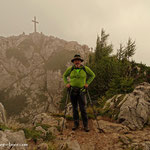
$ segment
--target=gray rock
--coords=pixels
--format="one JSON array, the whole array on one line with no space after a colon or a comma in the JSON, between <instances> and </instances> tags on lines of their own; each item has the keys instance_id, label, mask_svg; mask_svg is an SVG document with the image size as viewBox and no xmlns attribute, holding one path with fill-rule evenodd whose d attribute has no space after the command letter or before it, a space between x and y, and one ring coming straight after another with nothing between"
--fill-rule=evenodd
<instances>
[{"instance_id":1,"label":"gray rock","mask_svg":"<svg viewBox=\"0 0 150 150\"><path fill-rule=\"evenodd\" d=\"M115 133L113 132L118 133L127 133L129 130L127 127L121 124L114 123L102 120L99 120L98 122L101 129L102 129L107 133ZM96 120L93 120L93 125L95 130L98 131L97 126Z\"/></svg>"},{"instance_id":2,"label":"gray rock","mask_svg":"<svg viewBox=\"0 0 150 150\"><path fill-rule=\"evenodd\" d=\"M9 130L4 130L6 131L0 131L0 144L10 144L8 143L13 144L17 144L12 146L14 147L11 149L13 150L27 150L28 145L24 146L19 145L22 144L27 144L23 130L17 131L18 132L13 132ZM8 148L9 150L11 146L8 145L3 147L1 146L0 145L0 150L4 150L4 148L6 149Z\"/></svg>"},{"instance_id":3,"label":"gray rock","mask_svg":"<svg viewBox=\"0 0 150 150\"><path fill-rule=\"evenodd\" d=\"M3 105L2 104L1 102L0 104L0 123L2 124L6 124L6 113Z\"/></svg>"},{"instance_id":4,"label":"gray rock","mask_svg":"<svg viewBox=\"0 0 150 150\"><path fill-rule=\"evenodd\" d=\"M54 135L58 135L59 133L56 127L51 127L48 129L48 133L49 131Z\"/></svg>"},{"instance_id":5,"label":"gray rock","mask_svg":"<svg viewBox=\"0 0 150 150\"><path fill-rule=\"evenodd\" d=\"M42 135L46 135L46 131L40 126L39 126L35 128L36 131L40 131L44 134Z\"/></svg>"},{"instance_id":6,"label":"gray rock","mask_svg":"<svg viewBox=\"0 0 150 150\"><path fill-rule=\"evenodd\" d=\"M52 126L57 126L58 124L58 120L57 120L53 117L49 115L45 114L47 113L42 113L40 114L35 116L33 120L33 124L38 123L46 124Z\"/></svg>"},{"instance_id":7,"label":"gray rock","mask_svg":"<svg viewBox=\"0 0 150 150\"><path fill-rule=\"evenodd\" d=\"M69 103L67 105L67 110L66 115L68 115L72 116L72 105L73 104Z\"/></svg>"},{"instance_id":8,"label":"gray rock","mask_svg":"<svg viewBox=\"0 0 150 150\"><path fill-rule=\"evenodd\" d=\"M61 142L58 146L57 150L81 150L80 146L77 140L72 140L68 139L68 140Z\"/></svg>"},{"instance_id":9,"label":"gray rock","mask_svg":"<svg viewBox=\"0 0 150 150\"><path fill-rule=\"evenodd\" d=\"M125 102L124 102L120 108L120 112L118 116L118 121L127 126L131 129L133 130L137 129L141 129L143 128L145 124L150 124L149 115L150 117L150 100L149 102L150 96L150 84L146 83L143 83L136 87L132 93L128 94L128 95Z\"/></svg>"},{"instance_id":10,"label":"gray rock","mask_svg":"<svg viewBox=\"0 0 150 150\"><path fill-rule=\"evenodd\" d=\"M143 150L150 150L150 141L145 141L147 142L134 143L131 144L131 148L132 147L136 150L142 149Z\"/></svg>"},{"instance_id":11,"label":"gray rock","mask_svg":"<svg viewBox=\"0 0 150 150\"><path fill-rule=\"evenodd\" d=\"M71 140L73 141L69 141L67 142L68 148L68 149L75 150L81 150L80 146L77 140Z\"/></svg>"},{"instance_id":12,"label":"gray rock","mask_svg":"<svg viewBox=\"0 0 150 150\"><path fill-rule=\"evenodd\" d=\"M150 124L150 85L149 83L144 82L137 86L132 93L126 94L125 96L123 95L117 95L107 101L104 107L105 110L106 108L113 112L114 112L114 117L116 117L118 122L118 123L122 123L122 124L127 126L128 127L132 130L138 129L142 129L143 128L145 124Z\"/></svg>"},{"instance_id":13,"label":"gray rock","mask_svg":"<svg viewBox=\"0 0 150 150\"><path fill-rule=\"evenodd\" d=\"M124 135L120 135L119 138L119 139L123 144L127 145L131 143L129 139L129 138Z\"/></svg>"},{"instance_id":14,"label":"gray rock","mask_svg":"<svg viewBox=\"0 0 150 150\"><path fill-rule=\"evenodd\" d=\"M48 150L48 147L47 143L40 143L42 144L38 145L37 150Z\"/></svg>"}]
</instances>

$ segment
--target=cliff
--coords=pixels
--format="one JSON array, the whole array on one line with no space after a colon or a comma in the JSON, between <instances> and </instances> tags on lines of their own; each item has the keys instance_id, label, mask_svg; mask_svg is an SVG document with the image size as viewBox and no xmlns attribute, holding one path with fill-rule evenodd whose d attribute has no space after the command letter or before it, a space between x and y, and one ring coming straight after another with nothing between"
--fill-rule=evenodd
<instances>
[{"instance_id":1,"label":"cliff","mask_svg":"<svg viewBox=\"0 0 150 150\"><path fill-rule=\"evenodd\" d=\"M88 46L84 45L81 45L74 41L69 42L62 39L56 37L43 35L42 33L33 33L28 35L22 34L18 36L4 37L0 37L0 84L0 102L2 102L5 107L8 116L17 116L24 119L24 121L29 118L28 116L32 117L39 113L46 112L57 112L60 99L61 99L61 93L64 87L64 84L62 79L62 75L65 70L68 66L72 65L70 61L76 53L80 53L83 58L87 61L89 50Z\"/></svg>"}]
</instances>

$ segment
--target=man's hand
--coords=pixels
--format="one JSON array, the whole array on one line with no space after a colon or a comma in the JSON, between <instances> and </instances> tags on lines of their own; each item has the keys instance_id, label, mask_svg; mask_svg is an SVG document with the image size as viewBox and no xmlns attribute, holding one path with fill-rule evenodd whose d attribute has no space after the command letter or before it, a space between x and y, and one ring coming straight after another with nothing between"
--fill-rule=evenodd
<instances>
[{"instance_id":1,"label":"man's hand","mask_svg":"<svg viewBox=\"0 0 150 150\"><path fill-rule=\"evenodd\" d=\"M66 83L66 87L69 88L71 86L69 82L67 85Z\"/></svg>"},{"instance_id":2,"label":"man's hand","mask_svg":"<svg viewBox=\"0 0 150 150\"><path fill-rule=\"evenodd\" d=\"M85 87L86 88L88 88L88 84L86 82Z\"/></svg>"}]
</instances>

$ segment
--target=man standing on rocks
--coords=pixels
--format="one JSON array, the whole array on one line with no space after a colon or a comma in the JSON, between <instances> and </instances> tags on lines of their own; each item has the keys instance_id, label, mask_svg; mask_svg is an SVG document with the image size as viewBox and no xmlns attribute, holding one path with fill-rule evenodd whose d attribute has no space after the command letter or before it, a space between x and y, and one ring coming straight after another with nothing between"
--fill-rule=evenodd
<instances>
[{"instance_id":1,"label":"man standing on rocks","mask_svg":"<svg viewBox=\"0 0 150 150\"><path fill-rule=\"evenodd\" d=\"M79 125L79 120L78 103L80 109L83 123L84 129L87 133L89 131L88 124L88 119L86 111L86 98L85 89L83 88L88 88L89 84L92 82L95 77L95 75L93 71L88 67L86 66L84 66L80 63L84 61L79 54L76 54L72 60L71 61L74 65L67 68L68 69L64 72L63 77L65 83L67 88L70 88L70 99L73 107L73 111L74 127L71 129L74 130L78 129ZM67 77L70 76L70 81L67 80ZM87 80L87 76L88 74L88 78Z\"/></svg>"}]
</instances>

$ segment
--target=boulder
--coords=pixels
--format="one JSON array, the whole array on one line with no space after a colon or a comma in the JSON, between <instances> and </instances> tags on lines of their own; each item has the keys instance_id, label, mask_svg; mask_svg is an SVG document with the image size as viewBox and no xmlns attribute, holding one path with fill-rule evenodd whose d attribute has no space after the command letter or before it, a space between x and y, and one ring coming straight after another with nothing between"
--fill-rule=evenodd
<instances>
[{"instance_id":1,"label":"boulder","mask_svg":"<svg viewBox=\"0 0 150 150\"><path fill-rule=\"evenodd\" d=\"M106 113L106 111L110 113L111 112L112 117L114 117L117 121L119 123L123 123L121 124L125 125L132 130L138 129L142 129L146 124L150 125L150 84L145 82L140 84L134 89L134 91L133 92L125 95L120 94L113 97L106 102L103 109Z\"/></svg>"},{"instance_id":2,"label":"boulder","mask_svg":"<svg viewBox=\"0 0 150 150\"><path fill-rule=\"evenodd\" d=\"M134 135L133 133L132 138L127 134L128 135L119 135L119 138L118 136L120 143L121 141L121 147L125 149L128 149L141 150L139 149L144 150L149 150L150 148L150 143L149 138L143 139L145 138L141 136L143 135L138 135L138 133ZM139 136L141 137L138 137Z\"/></svg>"},{"instance_id":3,"label":"boulder","mask_svg":"<svg viewBox=\"0 0 150 150\"><path fill-rule=\"evenodd\" d=\"M131 129L133 130L137 129L141 129L143 128L145 124L150 124L150 89L150 84L146 83L143 83L136 87L132 93L128 94L125 101L120 108L120 112L118 116L118 122L119 122L127 126Z\"/></svg>"},{"instance_id":4,"label":"boulder","mask_svg":"<svg viewBox=\"0 0 150 150\"><path fill-rule=\"evenodd\" d=\"M15 132L10 131L12 130L7 130L3 131L0 131L0 145L3 144L26 144L26 146L24 145L25 146L17 145L13 145L12 149L11 146L8 145L3 147L4 146L0 146L0 150L4 150L5 147L5 149L8 148L14 150L27 150L28 146L25 138L24 131L22 130Z\"/></svg>"},{"instance_id":5,"label":"boulder","mask_svg":"<svg viewBox=\"0 0 150 150\"><path fill-rule=\"evenodd\" d=\"M6 113L3 105L2 104L1 102L0 104L0 123L2 124L6 124Z\"/></svg>"},{"instance_id":6,"label":"boulder","mask_svg":"<svg viewBox=\"0 0 150 150\"><path fill-rule=\"evenodd\" d=\"M46 133L46 131L40 126L39 126L34 129L37 131L43 132L42 133L45 137Z\"/></svg>"},{"instance_id":7,"label":"boulder","mask_svg":"<svg viewBox=\"0 0 150 150\"><path fill-rule=\"evenodd\" d=\"M113 132L118 133L125 133L129 132L129 129L125 126L121 124L113 123L108 121L100 120L98 122L101 129L102 129L107 133L115 133ZM93 126L96 131L99 131L97 129L97 125L96 120L93 120Z\"/></svg>"},{"instance_id":8,"label":"boulder","mask_svg":"<svg viewBox=\"0 0 150 150\"><path fill-rule=\"evenodd\" d=\"M62 127L63 122L64 120L64 128L66 128L66 119L65 121L63 117L59 118L56 118L52 116L47 114L48 113L42 113L40 114L39 114L35 116L32 123L34 124L32 125L36 125L36 123L45 124L50 126L51 127ZM56 129L51 129L57 134L54 130Z\"/></svg>"},{"instance_id":9,"label":"boulder","mask_svg":"<svg viewBox=\"0 0 150 150\"><path fill-rule=\"evenodd\" d=\"M53 117L49 115L46 114L46 113L43 113L36 115L33 120L33 124L39 123L51 125L49 126L57 126L58 124L58 120L57 120Z\"/></svg>"}]
</instances>

